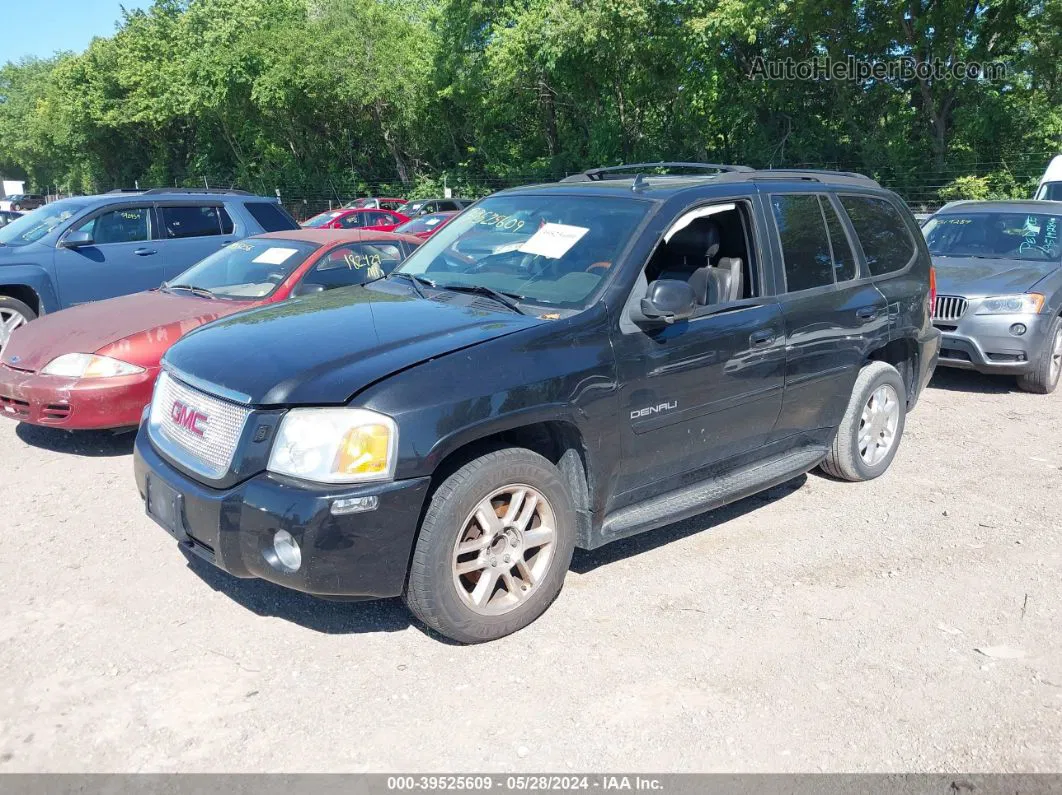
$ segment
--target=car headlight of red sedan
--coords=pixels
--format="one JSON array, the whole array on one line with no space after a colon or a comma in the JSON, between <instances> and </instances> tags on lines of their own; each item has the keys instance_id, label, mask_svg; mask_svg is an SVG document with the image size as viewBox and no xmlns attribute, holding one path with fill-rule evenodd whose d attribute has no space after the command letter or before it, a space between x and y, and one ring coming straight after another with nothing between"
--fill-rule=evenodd
<instances>
[{"instance_id":1,"label":"car headlight of red sedan","mask_svg":"<svg viewBox=\"0 0 1062 795\"><path fill-rule=\"evenodd\" d=\"M132 375L144 372L144 368L139 366L101 355L78 353L72 353L59 356L44 367L41 373L47 375L75 378L99 378Z\"/></svg>"}]
</instances>

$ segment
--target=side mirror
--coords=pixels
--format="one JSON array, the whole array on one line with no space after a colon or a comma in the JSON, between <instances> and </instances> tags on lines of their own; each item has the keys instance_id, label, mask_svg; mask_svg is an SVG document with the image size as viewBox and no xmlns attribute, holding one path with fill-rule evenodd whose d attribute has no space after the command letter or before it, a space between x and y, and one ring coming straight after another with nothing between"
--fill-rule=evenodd
<instances>
[{"instance_id":1,"label":"side mirror","mask_svg":"<svg viewBox=\"0 0 1062 795\"><path fill-rule=\"evenodd\" d=\"M647 296L640 301L640 307L632 307L632 319L635 323L650 324L670 324L690 318L696 310L697 306L696 296L688 283L679 280L661 279L650 284Z\"/></svg>"},{"instance_id":2,"label":"side mirror","mask_svg":"<svg viewBox=\"0 0 1062 795\"><path fill-rule=\"evenodd\" d=\"M65 239L61 242L62 247L73 249L90 246L94 245L95 241L90 233L82 231L75 231L68 234Z\"/></svg>"},{"instance_id":3,"label":"side mirror","mask_svg":"<svg viewBox=\"0 0 1062 795\"><path fill-rule=\"evenodd\" d=\"M306 283L304 282L296 287L291 294L294 296L304 296L319 293L325 290L324 286L320 284L310 283Z\"/></svg>"}]
</instances>

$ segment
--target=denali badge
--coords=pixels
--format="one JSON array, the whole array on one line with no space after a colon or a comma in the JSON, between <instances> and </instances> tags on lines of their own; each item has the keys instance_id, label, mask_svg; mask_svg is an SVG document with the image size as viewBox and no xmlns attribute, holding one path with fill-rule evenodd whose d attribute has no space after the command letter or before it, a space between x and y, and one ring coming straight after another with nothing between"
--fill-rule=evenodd
<instances>
[{"instance_id":1,"label":"denali badge","mask_svg":"<svg viewBox=\"0 0 1062 795\"><path fill-rule=\"evenodd\" d=\"M631 420L654 415L658 413L674 410L678 405L677 401L670 401L654 406L644 408L639 410L631 411L630 416Z\"/></svg>"},{"instance_id":2,"label":"denali badge","mask_svg":"<svg viewBox=\"0 0 1062 795\"><path fill-rule=\"evenodd\" d=\"M171 418L175 424L186 429L199 436L204 436L204 429L202 426L208 422L209 416L192 408L186 404L180 401L174 401L171 410Z\"/></svg>"}]
</instances>

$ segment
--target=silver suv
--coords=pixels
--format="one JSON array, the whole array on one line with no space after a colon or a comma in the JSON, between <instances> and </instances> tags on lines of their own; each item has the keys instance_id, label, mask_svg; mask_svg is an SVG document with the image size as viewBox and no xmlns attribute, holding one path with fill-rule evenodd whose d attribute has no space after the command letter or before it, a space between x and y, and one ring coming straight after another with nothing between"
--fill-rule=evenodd
<instances>
[{"instance_id":1,"label":"silver suv","mask_svg":"<svg viewBox=\"0 0 1062 795\"><path fill-rule=\"evenodd\" d=\"M1062 366L1062 202L1030 201L965 201L948 204L922 226L936 270L937 290L932 322L943 334L939 365L995 374L1013 374L1024 391L1046 394L1057 388Z\"/></svg>"}]
</instances>

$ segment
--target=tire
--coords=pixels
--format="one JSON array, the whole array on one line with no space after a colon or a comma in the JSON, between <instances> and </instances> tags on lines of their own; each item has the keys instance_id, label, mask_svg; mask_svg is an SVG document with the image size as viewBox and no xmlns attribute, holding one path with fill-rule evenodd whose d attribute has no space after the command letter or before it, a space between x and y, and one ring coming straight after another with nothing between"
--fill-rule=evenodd
<instances>
[{"instance_id":1,"label":"tire","mask_svg":"<svg viewBox=\"0 0 1062 795\"><path fill-rule=\"evenodd\" d=\"M415 548L405 595L407 605L422 622L445 637L468 644L494 640L518 631L538 618L558 596L571 561L575 539L575 512L571 497L558 469L542 456L522 448L508 448L489 453L471 461L446 478L432 495ZM548 523L553 522L552 542L535 544L548 536ZM506 523L514 503L518 504L510 523ZM481 514L484 504L495 516ZM467 551L458 552L459 538Z\"/></svg>"},{"instance_id":2,"label":"tire","mask_svg":"<svg viewBox=\"0 0 1062 795\"><path fill-rule=\"evenodd\" d=\"M1032 369L1027 373L1018 376L1017 383L1020 389L1027 392L1038 394L1049 394L1055 390L1059 382L1062 371L1062 317L1056 317L1051 324L1043 345L1041 349L1035 357Z\"/></svg>"},{"instance_id":3,"label":"tire","mask_svg":"<svg viewBox=\"0 0 1062 795\"><path fill-rule=\"evenodd\" d=\"M867 481L880 476L887 470L895 456L902 438L906 415L906 389L902 378L897 370L885 362L875 361L867 364L861 369L854 385L850 401L825 460L819 465L822 470L833 477L854 482ZM865 410L874 411L870 404L873 395L881 412L865 420ZM896 401L894 406L880 400L883 395ZM861 445L869 436L871 445ZM882 445L888 435L888 446Z\"/></svg>"},{"instance_id":4,"label":"tire","mask_svg":"<svg viewBox=\"0 0 1062 795\"><path fill-rule=\"evenodd\" d=\"M12 206L12 210L16 212L21 212L22 208L21 209L21 205L16 204Z\"/></svg>"},{"instance_id":5,"label":"tire","mask_svg":"<svg viewBox=\"0 0 1062 795\"><path fill-rule=\"evenodd\" d=\"M11 297L0 295L0 354L6 346L11 333L17 328L37 318L37 314L25 303L17 299Z\"/></svg>"}]
</instances>

